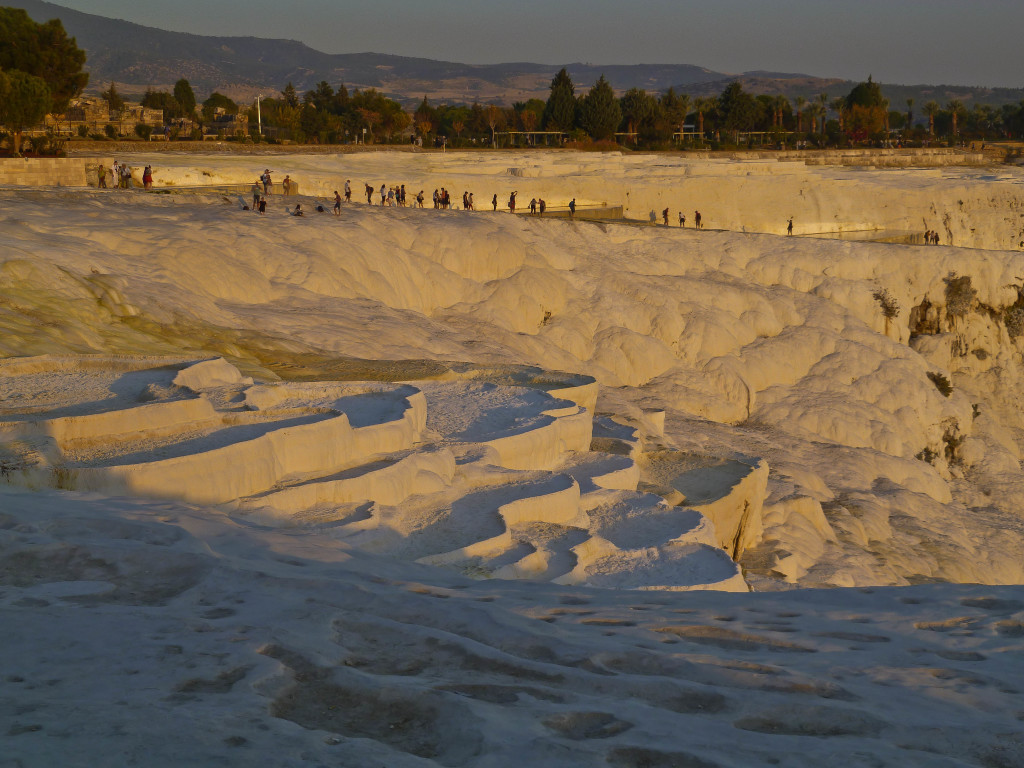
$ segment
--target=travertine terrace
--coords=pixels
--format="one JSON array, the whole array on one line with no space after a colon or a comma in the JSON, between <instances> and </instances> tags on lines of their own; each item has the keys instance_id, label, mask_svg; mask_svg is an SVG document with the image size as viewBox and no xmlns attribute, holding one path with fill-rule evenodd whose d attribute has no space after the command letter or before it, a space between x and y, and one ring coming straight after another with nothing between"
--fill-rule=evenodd
<instances>
[{"instance_id":1,"label":"travertine terrace","mask_svg":"<svg viewBox=\"0 0 1024 768\"><path fill-rule=\"evenodd\" d=\"M299 180L306 217L289 216L279 196L263 218L241 207L247 193L181 191L193 184L251 184L267 158L157 155L118 158L155 167L159 194L99 189L0 189L0 606L8 620L0 660L0 730L13 765L79 765L284 764L416 766L619 766L1021 765L1024 501L1022 178L1015 168L874 169L630 155L482 153L275 156L271 168ZM479 209L492 195L624 205L627 223L365 206L362 183L473 191ZM940 231L944 245L931 247L783 235L790 215L799 234ZM327 198L349 178L357 201L333 217ZM687 213L687 228L647 225L664 207ZM693 231L693 210L703 212L706 230Z\"/></svg>"}]
</instances>

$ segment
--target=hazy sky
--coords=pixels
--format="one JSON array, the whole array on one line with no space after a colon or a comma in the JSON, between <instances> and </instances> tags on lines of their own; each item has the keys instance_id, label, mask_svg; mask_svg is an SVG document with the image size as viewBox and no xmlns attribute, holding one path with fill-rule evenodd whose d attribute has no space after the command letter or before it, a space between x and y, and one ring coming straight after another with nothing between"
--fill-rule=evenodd
<instances>
[{"instance_id":1,"label":"hazy sky","mask_svg":"<svg viewBox=\"0 0 1024 768\"><path fill-rule=\"evenodd\" d=\"M522 61L557 64L579 61L604 64L655 63L693 64L730 73L758 69L860 79L872 73L876 80L907 84L930 83L1024 87L1024 0L683 0L315 0L57 0L66 7L170 30L212 35L244 35L295 39L328 53L379 52L474 63Z\"/></svg>"}]
</instances>

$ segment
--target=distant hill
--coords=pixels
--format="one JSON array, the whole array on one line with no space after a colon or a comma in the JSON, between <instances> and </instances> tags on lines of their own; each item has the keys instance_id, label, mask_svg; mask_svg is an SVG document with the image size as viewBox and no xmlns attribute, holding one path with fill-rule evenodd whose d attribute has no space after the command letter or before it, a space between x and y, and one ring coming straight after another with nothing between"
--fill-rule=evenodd
<instances>
[{"instance_id":1,"label":"distant hill","mask_svg":"<svg viewBox=\"0 0 1024 768\"><path fill-rule=\"evenodd\" d=\"M325 54L297 41L248 37L213 37L166 31L73 10L41 0L0 0L5 6L23 8L38 22L58 17L88 55L87 68L91 75L90 90L97 93L113 80L126 95L138 96L148 87L169 90L180 77L187 78L201 99L216 90L239 101L251 101L257 94L274 95L291 81L301 93L324 80L335 86L343 82L349 89L374 87L410 106L426 96L433 102L492 102L509 104L531 98L546 98L551 79L562 66L519 62L490 65L474 65L377 53ZM580 89L590 87L602 73L619 93L635 86L657 93L672 87L692 95L718 95L730 81L738 79L752 93L783 93L791 98L825 92L833 96L846 95L855 83L800 74L757 71L736 75L692 65L597 65L576 63L564 65ZM882 85L894 108L903 109L908 96L921 105L932 98L942 103L957 97L969 107L978 102L996 105L1024 101L1024 89L989 89L974 87Z\"/></svg>"}]
</instances>

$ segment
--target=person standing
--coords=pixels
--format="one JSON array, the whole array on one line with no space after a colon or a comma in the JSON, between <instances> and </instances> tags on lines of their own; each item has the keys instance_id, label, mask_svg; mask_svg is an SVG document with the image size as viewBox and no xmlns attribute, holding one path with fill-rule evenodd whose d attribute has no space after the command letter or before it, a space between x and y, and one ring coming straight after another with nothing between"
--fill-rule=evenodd
<instances>
[{"instance_id":1,"label":"person standing","mask_svg":"<svg viewBox=\"0 0 1024 768\"><path fill-rule=\"evenodd\" d=\"M434 209L438 209L440 204L440 195L438 189L435 188L433 195L433 205Z\"/></svg>"},{"instance_id":2,"label":"person standing","mask_svg":"<svg viewBox=\"0 0 1024 768\"><path fill-rule=\"evenodd\" d=\"M106 170L104 165L100 164L97 169L98 173L98 188L107 189L106 178Z\"/></svg>"},{"instance_id":3,"label":"person standing","mask_svg":"<svg viewBox=\"0 0 1024 768\"><path fill-rule=\"evenodd\" d=\"M471 211L475 210L475 206L473 194L471 191L468 196L469 206L469 210L472 210Z\"/></svg>"},{"instance_id":4,"label":"person standing","mask_svg":"<svg viewBox=\"0 0 1024 768\"><path fill-rule=\"evenodd\" d=\"M787 234L788 236L792 236L793 232L793 219L791 216L788 221L787 230Z\"/></svg>"},{"instance_id":5,"label":"person standing","mask_svg":"<svg viewBox=\"0 0 1024 768\"><path fill-rule=\"evenodd\" d=\"M669 208L665 208L662 213L663 221L665 226L668 226L669 210Z\"/></svg>"},{"instance_id":6,"label":"person standing","mask_svg":"<svg viewBox=\"0 0 1024 768\"><path fill-rule=\"evenodd\" d=\"M700 211L695 211L694 219L695 223L695 229L702 229L702 219Z\"/></svg>"},{"instance_id":7,"label":"person standing","mask_svg":"<svg viewBox=\"0 0 1024 768\"><path fill-rule=\"evenodd\" d=\"M152 174L152 169L150 165L147 165L144 170L143 177L144 189L148 190L152 188L152 183L153 179Z\"/></svg>"},{"instance_id":8,"label":"person standing","mask_svg":"<svg viewBox=\"0 0 1024 768\"><path fill-rule=\"evenodd\" d=\"M290 176L286 175L282 182L283 194L285 196L289 196L291 189L291 185Z\"/></svg>"},{"instance_id":9,"label":"person standing","mask_svg":"<svg viewBox=\"0 0 1024 768\"><path fill-rule=\"evenodd\" d=\"M271 185L271 173L269 169L265 169L264 173L262 174L261 179L263 185L264 195L269 194L269 190Z\"/></svg>"},{"instance_id":10,"label":"person standing","mask_svg":"<svg viewBox=\"0 0 1024 768\"><path fill-rule=\"evenodd\" d=\"M509 201L508 202L508 206L510 213L514 214L516 205L516 199L517 192L513 191L510 195Z\"/></svg>"},{"instance_id":11,"label":"person standing","mask_svg":"<svg viewBox=\"0 0 1024 768\"><path fill-rule=\"evenodd\" d=\"M252 204L252 209L254 212L258 212L260 196L260 183L258 179L253 185L252 190L253 203Z\"/></svg>"},{"instance_id":12,"label":"person standing","mask_svg":"<svg viewBox=\"0 0 1024 768\"><path fill-rule=\"evenodd\" d=\"M576 207L576 202L574 197L569 203L570 217L574 218Z\"/></svg>"},{"instance_id":13,"label":"person standing","mask_svg":"<svg viewBox=\"0 0 1024 768\"><path fill-rule=\"evenodd\" d=\"M424 208L424 191L420 190L417 194L416 199L417 206L421 209Z\"/></svg>"},{"instance_id":14,"label":"person standing","mask_svg":"<svg viewBox=\"0 0 1024 768\"><path fill-rule=\"evenodd\" d=\"M682 228L685 226L685 216L681 210L678 215L679 219L679 227Z\"/></svg>"},{"instance_id":15,"label":"person standing","mask_svg":"<svg viewBox=\"0 0 1024 768\"><path fill-rule=\"evenodd\" d=\"M266 197L261 195L258 206L258 210L259 214L264 215L266 211Z\"/></svg>"},{"instance_id":16,"label":"person standing","mask_svg":"<svg viewBox=\"0 0 1024 768\"><path fill-rule=\"evenodd\" d=\"M543 198L540 198L538 203L539 207L539 212L542 216L546 209L546 201L543 200Z\"/></svg>"},{"instance_id":17,"label":"person standing","mask_svg":"<svg viewBox=\"0 0 1024 768\"><path fill-rule=\"evenodd\" d=\"M351 200L351 187L350 180L347 179L345 183L344 188L345 202L350 204Z\"/></svg>"},{"instance_id":18,"label":"person standing","mask_svg":"<svg viewBox=\"0 0 1024 768\"><path fill-rule=\"evenodd\" d=\"M536 214L537 208L537 202L536 198L531 198L529 205L529 209L531 214Z\"/></svg>"},{"instance_id":19,"label":"person standing","mask_svg":"<svg viewBox=\"0 0 1024 768\"><path fill-rule=\"evenodd\" d=\"M336 216L340 216L342 200L341 196L337 190L333 193L335 194L333 211Z\"/></svg>"},{"instance_id":20,"label":"person standing","mask_svg":"<svg viewBox=\"0 0 1024 768\"><path fill-rule=\"evenodd\" d=\"M496 192L493 196L492 201L493 210L496 212L498 201Z\"/></svg>"},{"instance_id":21,"label":"person standing","mask_svg":"<svg viewBox=\"0 0 1024 768\"><path fill-rule=\"evenodd\" d=\"M380 190L381 206L385 206L387 201L387 189L386 184L382 183Z\"/></svg>"}]
</instances>

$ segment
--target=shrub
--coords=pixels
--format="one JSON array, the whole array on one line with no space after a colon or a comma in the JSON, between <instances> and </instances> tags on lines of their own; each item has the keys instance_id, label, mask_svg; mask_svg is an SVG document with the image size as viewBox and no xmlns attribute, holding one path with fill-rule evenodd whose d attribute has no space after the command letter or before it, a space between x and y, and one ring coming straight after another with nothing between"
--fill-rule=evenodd
<instances>
[{"instance_id":1,"label":"shrub","mask_svg":"<svg viewBox=\"0 0 1024 768\"><path fill-rule=\"evenodd\" d=\"M944 280L946 284L945 296L947 316L951 318L966 316L972 309L978 292L972 287L970 275L959 277L952 271Z\"/></svg>"},{"instance_id":2,"label":"shrub","mask_svg":"<svg viewBox=\"0 0 1024 768\"><path fill-rule=\"evenodd\" d=\"M135 134L140 138L144 140L149 140L153 130L150 125L143 123L138 123L134 129Z\"/></svg>"},{"instance_id":3,"label":"shrub","mask_svg":"<svg viewBox=\"0 0 1024 768\"><path fill-rule=\"evenodd\" d=\"M890 294L888 290L884 288L880 288L873 293L873 297L880 305L884 318L891 319L897 317L900 313L900 307L895 297Z\"/></svg>"},{"instance_id":4,"label":"shrub","mask_svg":"<svg viewBox=\"0 0 1024 768\"><path fill-rule=\"evenodd\" d=\"M104 133L107 137L112 139L116 137L117 133L115 126L112 124L108 124L104 126Z\"/></svg>"},{"instance_id":5,"label":"shrub","mask_svg":"<svg viewBox=\"0 0 1024 768\"><path fill-rule=\"evenodd\" d=\"M1008 333L1011 339L1015 339L1024 334L1024 307L1018 304L1014 304L1004 310L1003 319Z\"/></svg>"},{"instance_id":6,"label":"shrub","mask_svg":"<svg viewBox=\"0 0 1024 768\"><path fill-rule=\"evenodd\" d=\"M937 372L928 372L927 376L937 388L939 392L946 397L950 397L953 391L953 386L946 376Z\"/></svg>"},{"instance_id":7,"label":"shrub","mask_svg":"<svg viewBox=\"0 0 1024 768\"><path fill-rule=\"evenodd\" d=\"M77 134L80 138L86 138L89 132L87 125L83 124L78 126L76 130Z\"/></svg>"}]
</instances>

